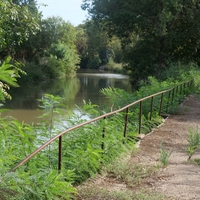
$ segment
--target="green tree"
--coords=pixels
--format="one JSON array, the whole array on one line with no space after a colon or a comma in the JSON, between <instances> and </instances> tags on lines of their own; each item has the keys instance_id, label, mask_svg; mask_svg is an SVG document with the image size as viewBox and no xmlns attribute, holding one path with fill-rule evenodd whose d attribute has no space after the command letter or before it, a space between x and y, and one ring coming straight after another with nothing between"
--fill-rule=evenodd
<instances>
[{"instance_id":1,"label":"green tree","mask_svg":"<svg viewBox=\"0 0 200 200\"><path fill-rule=\"evenodd\" d=\"M87 48L88 62L88 67L91 68L97 68L101 66L101 65L105 65L107 60L107 55L109 39L107 34L100 26L96 26L94 22L93 21L89 21L84 25L86 26L87 40L88 50Z\"/></svg>"},{"instance_id":2,"label":"green tree","mask_svg":"<svg viewBox=\"0 0 200 200\"><path fill-rule=\"evenodd\" d=\"M111 59L114 60L116 55L116 61L118 55L118 62L120 62L120 57L118 53L121 49L121 45L120 42L117 37L111 37L109 36L107 31L100 25L95 24L95 22L91 20L92 21L87 21L84 25L80 25L79 28L79 35L78 33L79 38L77 40L77 48L81 56L82 63L81 67L92 68L98 68L107 64Z\"/></svg>"},{"instance_id":3,"label":"green tree","mask_svg":"<svg viewBox=\"0 0 200 200\"><path fill-rule=\"evenodd\" d=\"M0 2L0 11L1 15L0 22L0 59L3 59L8 56L8 55L13 57L17 50L17 47L24 41L28 39L30 34L35 34L39 28L39 26L36 19L38 17L32 14L34 13L29 11L28 6L21 5L18 0L18 4L12 3L14 2L7 0L5 0Z\"/></svg>"},{"instance_id":4,"label":"green tree","mask_svg":"<svg viewBox=\"0 0 200 200\"><path fill-rule=\"evenodd\" d=\"M200 29L199 27L200 23L199 18L200 8L198 0L191 1L187 0L171 0L167 1L163 0L156 1L152 0L145 1L127 0L126 1L120 0L112 0L108 1L102 0L83 0L82 8L88 11L94 21L102 24L108 29L111 34L116 34L123 42L123 48L124 46L126 68L131 71L133 78L144 78L150 75L155 75L159 76L166 67L170 60L186 62L191 61L195 61L199 62ZM132 38L134 34L136 38Z\"/></svg>"},{"instance_id":5,"label":"green tree","mask_svg":"<svg viewBox=\"0 0 200 200\"><path fill-rule=\"evenodd\" d=\"M59 61L60 65L62 65L63 66L59 74L75 75L74 74L78 67L79 62L80 62L78 53L76 47L76 30L74 26L69 23L65 22L62 18L58 17L51 17L46 20L48 28L44 31L48 31L51 35L51 43L49 47L45 49L45 56L51 58L50 60L54 60L54 62L55 62Z\"/></svg>"},{"instance_id":6,"label":"green tree","mask_svg":"<svg viewBox=\"0 0 200 200\"><path fill-rule=\"evenodd\" d=\"M80 67L82 68L86 68L88 60L88 46L87 41L88 39L85 27L86 26L82 24L77 27L76 28L77 35L76 36L76 46L78 53L80 57Z\"/></svg>"},{"instance_id":7,"label":"green tree","mask_svg":"<svg viewBox=\"0 0 200 200\"><path fill-rule=\"evenodd\" d=\"M58 17L50 17L39 22L41 29L34 35L32 34L27 41L20 45L21 58L27 62L25 70L28 75L27 79L38 80L42 80L50 78L54 78L66 75L70 76L74 75L77 69L79 62L79 56L76 47L76 29L69 23L65 22L62 18Z\"/></svg>"}]
</instances>

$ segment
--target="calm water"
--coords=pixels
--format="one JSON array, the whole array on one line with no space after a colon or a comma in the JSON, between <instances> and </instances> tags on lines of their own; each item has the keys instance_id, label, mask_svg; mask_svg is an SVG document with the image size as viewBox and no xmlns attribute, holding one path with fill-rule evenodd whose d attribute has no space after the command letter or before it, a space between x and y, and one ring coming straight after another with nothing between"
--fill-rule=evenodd
<instances>
[{"instance_id":1,"label":"calm water","mask_svg":"<svg viewBox=\"0 0 200 200\"><path fill-rule=\"evenodd\" d=\"M56 95L64 98L66 104L69 109L74 110L76 105L82 107L84 99L87 103L90 100L93 104L104 105L108 103L108 99L105 98L99 91L103 88L110 87L114 87L124 89L127 91L131 91L131 86L127 76L119 74L107 73L101 73L98 71L80 71L75 78L67 78L54 81L43 82L41 83L36 83L32 85L21 85L20 88L12 88L9 92L12 97L12 101L7 101L4 107L12 110L3 114L5 115L10 115L16 118L21 121L25 121L26 123L37 122L37 117L42 113L38 110L39 106L38 99L41 99L45 93Z\"/></svg>"}]
</instances>

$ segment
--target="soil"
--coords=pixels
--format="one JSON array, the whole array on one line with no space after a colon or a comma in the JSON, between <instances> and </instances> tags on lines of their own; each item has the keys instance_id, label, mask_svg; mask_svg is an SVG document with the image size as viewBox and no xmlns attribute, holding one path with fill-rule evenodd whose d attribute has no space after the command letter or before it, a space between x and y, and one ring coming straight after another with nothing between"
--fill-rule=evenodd
<instances>
[{"instance_id":1,"label":"soil","mask_svg":"<svg viewBox=\"0 0 200 200\"><path fill-rule=\"evenodd\" d=\"M164 120L163 124L155 129L150 133L146 135L140 140L139 145L139 150L137 154L130 157L131 161L135 163L139 163L144 165L148 165L157 166L159 162L160 152L161 143L168 151L172 151L168 165L164 168L160 168L160 172L155 176L149 178L143 185L139 186L150 189L166 195L167 199L174 200L200 200L200 191L199 187L200 183L200 166L191 161L188 161L188 154L186 151L188 143L187 138L188 140L189 129L195 130L200 128L200 100L192 94L180 105L175 114L171 115ZM127 189L126 185L118 181L112 180L108 177L104 176L105 177L100 176L93 181L96 187L106 188L110 190L123 190ZM200 158L200 152L198 149L192 157L192 161L196 158Z\"/></svg>"}]
</instances>

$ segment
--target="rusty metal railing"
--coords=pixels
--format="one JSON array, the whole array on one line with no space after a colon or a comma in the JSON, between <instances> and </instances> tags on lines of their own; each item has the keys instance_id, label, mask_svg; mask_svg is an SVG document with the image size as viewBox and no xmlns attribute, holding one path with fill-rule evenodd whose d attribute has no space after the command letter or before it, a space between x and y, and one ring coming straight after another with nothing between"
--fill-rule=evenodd
<instances>
[{"instance_id":1,"label":"rusty metal railing","mask_svg":"<svg viewBox=\"0 0 200 200\"><path fill-rule=\"evenodd\" d=\"M148 99L152 100L151 101L150 110L150 121L152 118L153 109L155 97L160 97L159 109L158 111L159 115L162 115L163 103L164 95L167 94L166 107L165 113L166 112L167 114L170 103L173 104L174 100L176 94L183 95L187 90L185 89L191 89L194 80L192 79L188 81L180 84L170 89L162 91L138 100L120 109L116 110L87 121L80 124L74 126L58 134L49 140L32 153L20 162L14 167L10 170L10 172L14 171L22 165L24 164L49 145L56 140L59 139L58 146L59 144L58 151L58 171L60 171L62 167L62 136L67 133L71 131L79 128L96 121L103 119L105 120L108 117L116 114L120 112L125 111L124 135L125 138L126 136L127 129L128 123L128 119L129 111L130 107L135 106L133 105L139 104L139 127L138 131L139 135L141 132L142 122L143 102ZM102 133L102 137L106 136L105 135L105 128L103 128ZM102 148L104 148L104 144L102 141Z\"/></svg>"}]
</instances>

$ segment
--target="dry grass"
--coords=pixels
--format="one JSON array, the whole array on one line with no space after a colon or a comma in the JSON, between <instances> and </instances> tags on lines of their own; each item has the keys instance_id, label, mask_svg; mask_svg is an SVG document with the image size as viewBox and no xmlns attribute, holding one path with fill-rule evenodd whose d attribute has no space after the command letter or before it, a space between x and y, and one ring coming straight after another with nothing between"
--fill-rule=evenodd
<instances>
[{"instance_id":1,"label":"dry grass","mask_svg":"<svg viewBox=\"0 0 200 200\"><path fill-rule=\"evenodd\" d=\"M78 190L78 194L77 199L80 200L129 200L165 200L167 199L164 195L154 191L153 190L152 186L154 181L159 178L159 169L155 166L150 166L139 164L135 164L132 160L131 155L123 155L122 158L117 159L116 161L111 164L107 166L102 170L101 175L99 175L95 178L89 180L85 183L77 188Z\"/></svg>"}]
</instances>

